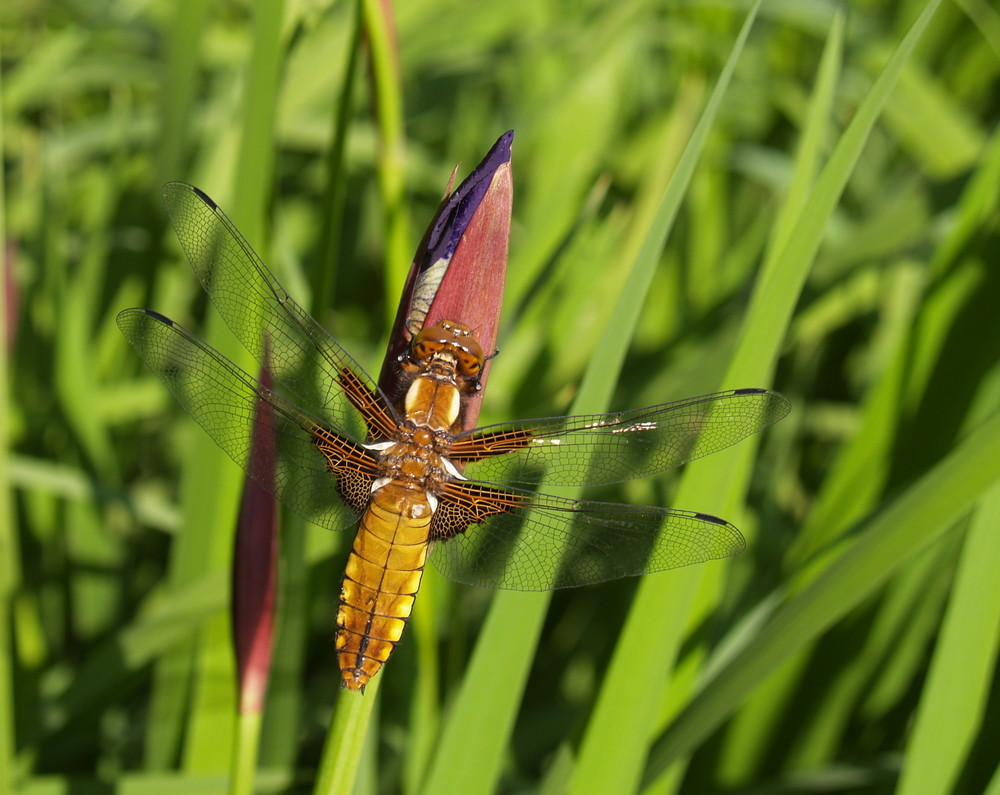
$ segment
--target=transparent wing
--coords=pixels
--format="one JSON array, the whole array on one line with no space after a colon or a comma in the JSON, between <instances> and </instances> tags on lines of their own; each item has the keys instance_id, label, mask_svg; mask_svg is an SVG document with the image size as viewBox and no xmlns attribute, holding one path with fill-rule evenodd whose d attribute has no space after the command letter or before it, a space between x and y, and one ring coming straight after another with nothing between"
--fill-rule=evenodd
<instances>
[{"instance_id":1,"label":"transparent wing","mask_svg":"<svg viewBox=\"0 0 1000 795\"><path fill-rule=\"evenodd\" d=\"M354 525L370 490L364 487L374 478L376 461L357 441L330 430L322 421L266 387L199 338L167 318L150 310L128 309L117 315L118 326L140 356L183 406L229 456L289 508L307 520L335 530ZM253 447L251 429L258 401L266 401L273 409L277 444L271 448Z\"/></svg>"},{"instance_id":2,"label":"transparent wing","mask_svg":"<svg viewBox=\"0 0 1000 795\"><path fill-rule=\"evenodd\" d=\"M538 483L541 478L554 485L602 485L650 475L719 451L781 420L790 410L789 400L779 393L764 389L736 389L639 409L606 414L543 418L488 426L457 436L447 454L455 464L463 465L466 477L481 481L527 485Z\"/></svg>"},{"instance_id":3,"label":"transparent wing","mask_svg":"<svg viewBox=\"0 0 1000 795\"><path fill-rule=\"evenodd\" d=\"M330 334L291 298L231 221L212 199L195 187L184 183L173 182L163 186L163 198L177 236L198 278L214 304L235 335L258 361L263 361L263 340L267 338L269 368L275 380L295 403L305 407L337 428L356 431L358 418L344 392L340 377L346 369L379 401L384 415L395 417L389 403L381 395L372 379ZM372 435L381 436L386 428L375 428Z\"/></svg>"},{"instance_id":4,"label":"transparent wing","mask_svg":"<svg viewBox=\"0 0 1000 795\"><path fill-rule=\"evenodd\" d=\"M746 547L740 531L724 520L708 514L653 507L573 500L512 489L500 489L468 482L451 483L434 519L439 533L430 558L439 570L450 579L471 585L516 590L545 590L579 586L690 565L737 554Z\"/></svg>"}]
</instances>

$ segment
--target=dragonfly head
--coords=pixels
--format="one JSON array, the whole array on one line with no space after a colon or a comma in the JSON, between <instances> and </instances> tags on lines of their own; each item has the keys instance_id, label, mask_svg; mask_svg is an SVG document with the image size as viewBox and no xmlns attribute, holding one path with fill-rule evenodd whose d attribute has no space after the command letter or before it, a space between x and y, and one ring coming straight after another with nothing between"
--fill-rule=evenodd
<instances>
[{"instance_id":1,"label":"dragonfly head","mask_svg":"<svg viewBox=\"0 0 1000 795\"><path fill-rule=\"evenodd\" d=\"M428 372L446 362L453 364L455 378L472 384L477 389L485 360L482 349L469 327L452 321L443 321L434 326L423 329L414 336L410 346L409 356L400 363L409 372Z\"/></svg>"}]
</instances>

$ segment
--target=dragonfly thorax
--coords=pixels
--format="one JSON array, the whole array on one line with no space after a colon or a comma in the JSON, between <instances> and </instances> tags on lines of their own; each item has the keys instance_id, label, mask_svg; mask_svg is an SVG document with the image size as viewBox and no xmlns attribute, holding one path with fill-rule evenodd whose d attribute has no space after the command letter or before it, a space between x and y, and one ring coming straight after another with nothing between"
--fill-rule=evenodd
<instances>
[{"instance_id":1,"label":"dragonfly thorax","mask_svg":"<svg viewBox=\"0 0 1000 795\"><path fill-rule=\"evenodd\" d=\"M380 455L380 467L384 476L373 483L373 492L386 485L392 483L404 488L427 493L438 491L444 482L451 479L455 470L439 449L438 437L430 433L425 429L416 429L413 433L385 446Z\"/></svg>"},{"instance_id":2,"label":"dragonfly thorax","mask_svg":"<svg viewBox=\"0 0 1000 795\"><path fill-rule=\"evenodd\" d=\"M405 419L417 427L426 429L431 432L450 432L458 421L461 408L461 394L454 380L442 379L432 374L416 377L407 392L404 404Z\"/></svg>"}]
</instances>

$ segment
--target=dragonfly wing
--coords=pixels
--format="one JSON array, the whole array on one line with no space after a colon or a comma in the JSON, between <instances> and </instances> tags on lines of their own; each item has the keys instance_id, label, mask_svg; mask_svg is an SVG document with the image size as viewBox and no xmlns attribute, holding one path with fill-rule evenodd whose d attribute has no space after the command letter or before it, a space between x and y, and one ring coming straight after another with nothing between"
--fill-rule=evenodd
<instances>
[{"instance_id":1,"label":"dragonfly wing","mask_svg":"<svg viewBox=\"0 0 1000 795\"><path fill-rule=\"evenodd\" d=\"M377 472L375 458L356 441L330 430L318 419L260 383L198 337L167 318L150 310L130 309L119 313L117 320L120 329L152 371L159 377L180 403L227 454L288 507L307 520L335 530L353 525L366 504L370 486ZM270 448L253 447L251 427L260 400L272 406L277 443Z\"/></svg>"},{"instance_id":2,"label":"dragonfly wing","mask_svg":"<svg viewBox=\"0 0 1000 795\"><path fill-rule=\"evenodd\" d=\"M232 331L259 362L263 362L265 338L267 342L269 371L296 404L308 407L330 424L352 435L358 435L358 412L342 382L346 372L366 389L380 411L365 415L370 437L387 439L396 423L393 412L371 378L330 334L291 298L225 213L202 191L186 183L172 182L163 187L163 199L179 240L199 280Z\"/></svg>"},{"instance_id":3,"label":"dragonfly wing","mask_svg":"<svg viewBox=\"0 0 1000 795\"><path fill-rule=\"evenodd\" d=\"M540 478L553 485L601 485L651 475L719 451L781 420L790 410L789 400L779 393L764 389L737 389L639 409L605 414L547 418L488 426L458 436L451 445L448 456L454 464L465 467L464 473L475 480L522 485L536 484Z\"/></svg>"},{"instance_id":4,"label":"dragonfly wing","mask_svg":"<svg viewBox=\"0 0 1000 795\"><path fill-rule=\"evenodd\" d=\"M432 525L435 541L431 559L444 575L456 581L477 586L530 591L573 587L665 570L738 554L746 547L740 531L724 520L708 514L653 507L575 500L466 481L451 481L445 488Z\"/></svg>"}]
</instances>

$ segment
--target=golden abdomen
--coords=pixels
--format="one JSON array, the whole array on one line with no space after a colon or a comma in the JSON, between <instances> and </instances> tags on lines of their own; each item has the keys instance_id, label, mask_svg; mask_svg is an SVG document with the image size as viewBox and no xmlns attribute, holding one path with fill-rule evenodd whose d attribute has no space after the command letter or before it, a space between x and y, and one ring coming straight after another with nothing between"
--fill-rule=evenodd
<instances>
[{"instance_id":1,"label":"golden abdomen","mask_svg":"<svg viewBox=\"0 0 1000 795\"><path fill-rule=\"evenodd\" d=\"M338 631L336 643L344 688L361 690L388 658L401 635L411 611L426 559L432 511L425 492L394 481L376 490L362 519L346 567L337 619Z\"/></svg>"}]
</instances>

